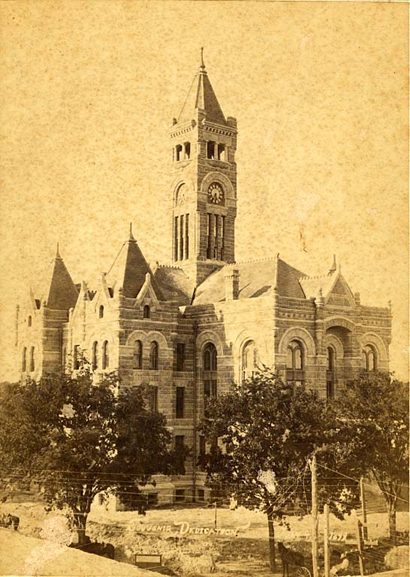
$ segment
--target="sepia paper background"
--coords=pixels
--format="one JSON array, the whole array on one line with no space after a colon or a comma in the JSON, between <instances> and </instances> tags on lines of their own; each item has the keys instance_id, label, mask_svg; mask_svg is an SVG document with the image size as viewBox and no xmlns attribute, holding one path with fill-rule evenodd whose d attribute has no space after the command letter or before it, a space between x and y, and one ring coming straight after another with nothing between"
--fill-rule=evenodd
<instances>
[{"instance_id":1,"label":"sepia paper background","mask_svg":"<svg viewBox=\"0 0 410 577\"><path fill-rule=\"evenodd\" d=\"M14 352L15 305L25 300L30 283L41 287L60 241L60 251L75 282L95 279L98 273L108 269L133 222L137 240L149 261L169 262L171 255L171 193L167 172L172 154L167 132L173 116L177 116L199 63L200 46L204 46L206 67L224 113L238 118L238 173L237 260L280 254L288 263L310 275L328 272L334 252L353 291L360 291L362 304L385 306L391 299L394 318L390 366L404 379L407 375L408 325L408 5L399 3L337 2L151 2L98 0L92 2L70 1L10 1L0 3L1 17L1 287L0 380L16 378Z\"/></svg>"}]
</instances>

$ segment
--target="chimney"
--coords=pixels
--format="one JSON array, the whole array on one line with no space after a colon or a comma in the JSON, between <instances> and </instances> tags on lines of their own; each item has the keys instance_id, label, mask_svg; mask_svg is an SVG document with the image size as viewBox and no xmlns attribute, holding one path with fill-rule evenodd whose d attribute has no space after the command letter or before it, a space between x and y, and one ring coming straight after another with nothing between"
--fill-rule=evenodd
<instances>
[{"instance_id":1,"label":"chimney","mask_svg":"<svg viewBox=\"0 0 410 577\"><path fill-rule=\"evenodd\" d=\"M239 296L239 270L233 266L227 268L225 275L225 301L232 300L237 300Z\"/></svg>"}]
</instances>

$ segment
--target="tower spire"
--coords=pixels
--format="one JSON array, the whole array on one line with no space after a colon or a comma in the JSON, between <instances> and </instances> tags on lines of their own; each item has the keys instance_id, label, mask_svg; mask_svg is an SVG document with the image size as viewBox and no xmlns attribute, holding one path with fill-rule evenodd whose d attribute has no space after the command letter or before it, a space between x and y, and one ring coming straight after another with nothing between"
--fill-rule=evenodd
<instances>
[{"instance_id":1,"label":"tower spire","mask_svg":"<svg viewBox=\"0 0 410 577\"><path fill-rule=\"evenodd\" d=\"M204 47L201 47L201 53L200 60L201 64L200 65L200 69L201 71L205 71L204 57L203 55L204 51Z\"/></svg>"},{"instance_id":2,"label":"tower spire","mask_svg":"<svg viewBox=\"0 0 410 577\"><path fill-rule=\"evenodd\" d=\"M135 239L133 235L132 222L130 222L129 229L129 241L135 241Z\"/></svg>"},{"instance_id":3,"label":"tower spire","mask_svg":"<svg viewBox=\"0 0 410 577\"><path fill-rule=\"evenodd\" d=\"M331 267L329 271L329 274L336 272L337 268L336 256L334 253L333 258L333 262Z\"/></svg>"}]
</instances>

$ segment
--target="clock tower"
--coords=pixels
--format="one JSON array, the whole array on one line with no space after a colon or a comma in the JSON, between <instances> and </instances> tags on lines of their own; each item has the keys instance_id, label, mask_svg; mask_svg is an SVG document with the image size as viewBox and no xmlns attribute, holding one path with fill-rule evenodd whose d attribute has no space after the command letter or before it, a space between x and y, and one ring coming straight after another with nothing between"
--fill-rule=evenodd
<instances>
[{"instance_id":1,"label":"clock tower","mask_svg":"<svg viewBox=\"0 0 410 577\"><path fill-rule=\"evenodd\" d=\"M172 247L172 261L185 270L186 274L198 285L212 272L228 263L234 262L234 229L236 213L237 179L235 157L237 137L237 128L236 119L231 117L225 118L207 74L201 49L201 64L192 84L178 118L174 118L170 134L172 149L173 198L172 223L173 236Z\"/></svg>"}]
</instances>

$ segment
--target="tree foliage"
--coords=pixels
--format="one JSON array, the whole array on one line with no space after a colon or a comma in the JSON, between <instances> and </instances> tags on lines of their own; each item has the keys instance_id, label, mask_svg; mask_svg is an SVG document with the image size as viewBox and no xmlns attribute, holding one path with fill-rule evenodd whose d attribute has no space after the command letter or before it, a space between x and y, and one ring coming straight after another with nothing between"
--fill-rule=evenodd
<instances>
[{"instance_id":1,"label":"tree foliage","mask_svg":"<svg viewBox=\"0 0 410 577\"><path fill-rule=\"evenodd\" d=\"M288 514L297 513L303 515L311 510L311 480L309 461L315 453L321 466L317 468L319 504L328 503L333 513L340 517L358 503L358 484L343 475L335 475L334 470L350 472L357 466L350 461L355 452L355 440L350 438L349 431L337 419L333 407L311 390L304 386L281 382L269 369L265 369L230 392L211 401L206 409L208 417L203 424L203 429L212 446L210 453L202 460L208 476L208 483L218 491L222 488L235 496L238 503L248 508L262 510L267 513L270 533L270 555L272 569L274 565L273 521L283 521Z\"/></svg>"},{"instance_id":2,"label":"tree foliage","mask_svg":"<svg viewBox=\"0 0 410 577\"><path fill-rule=\"evenodd\" d=\"M170 472L172 457L168 449L170 434L166 428L164 416L147 408L142 387L118 388L116 375L106 375L96 384L86 365L73 377L63 374L54 374L43 377L39 382L31 381L9 386L3 391L0 409L0 465L4 474L9 476L10 480L27 477L37 482L42 488L46 502L52 507L69 509L81 543L84 538L86 521L93 499L98 493L109 490L118 494L126 500L140 493L138 485L147 483L155 473Z\"/></svg>"},{"instance_id":3,"label":"tree foliage","mask_svg":"<svg viewBox=\"0 0 410 577\"><path fill-rule=\"evenodd\" d=\"M396 514L397 502L400 497L401 488L408 482L409 434L409 398L408 385L396 380L390 373L376 372L363 372L352 382L348 385L345 394L338 400L338 409L346 427L350 430L350 435L355 438L356 446L356 457L365 469L373 474L384 496L388 508L390 533L391 538L395 541L396 527Z\"/></svg>"}]
</instances>

